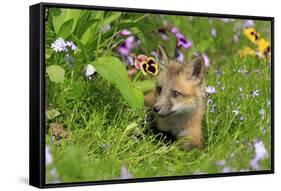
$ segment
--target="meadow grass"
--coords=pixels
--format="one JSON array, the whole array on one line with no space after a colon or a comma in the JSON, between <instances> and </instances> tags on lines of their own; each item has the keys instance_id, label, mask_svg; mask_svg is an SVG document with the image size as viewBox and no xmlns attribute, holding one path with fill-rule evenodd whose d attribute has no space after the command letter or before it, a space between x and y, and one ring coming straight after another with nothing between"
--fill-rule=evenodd
<instances>
[{"instance_id":1,"label":"meadow grass","mask_svg":"<svg viewBox=\"0 0 281 191\"><path fill-rule=\"evenodd\" d=\"M195 149L187 152L180 149L178 141L168 141L164 134L155 132L153 120L149 118L149 112L148 108L133 109L128 106L115 86L97 74L93 80L87 80L83 75L83 69L85 65L83 59L77 58L76 63L83 63L71 70L66 65L62 66L68 71L63 83L55 83L49 80L46 74L46 95L47 110L54 109L60 113L55 117L46 120L46 143L51 149L52 163L47 166L47 182L71 182L131 178L155 177L221 173L258 170L269 170L271 166L271 69L269 63L257 57L250 57L240 58L238 52L245 46L251 46L251 42L243 35L243 21L233 21L225 22L220 19L196 18L169 16L162 17L176 26L193 42L193 51L206 52L209 57L211 65L206 74L206 84L215 87L216 92L206 98L206 111L203 123L204 139L204 146L203 150ZM254 142L258 140L262 141L268 153L267 157L259 162L259 169L253 169L251 162L255 156ZM139 51L148 54L159 44L164 44L163 40L157 38L149 44L150 34L142 34L140 38L143 42ZM262 35L270 40L270 24L266 22L256 21L255 26ZM55 124L63 124L66 137L55 139L49 128ZM47 66L56 60L63 60L58 55L46 61ZM174 42L170 42L165 48L169 52L173 52ZM232 41L236 30L239 37L238 43ZM216 29L216 36L212 38L211 29ZM96 51L95 57L106 53ZM188 51L185 56L190 57L192 52ZM155 22L151 26L158 27L159 23ZM98 46L98 50L102 41L98 38ZM52 169L56 169L55 176ZM55 40L55 35L50 41ZM124 174L121 169L126 169ZM257 94L253 93L258 90Z\"/></svg>"}]
</instances>

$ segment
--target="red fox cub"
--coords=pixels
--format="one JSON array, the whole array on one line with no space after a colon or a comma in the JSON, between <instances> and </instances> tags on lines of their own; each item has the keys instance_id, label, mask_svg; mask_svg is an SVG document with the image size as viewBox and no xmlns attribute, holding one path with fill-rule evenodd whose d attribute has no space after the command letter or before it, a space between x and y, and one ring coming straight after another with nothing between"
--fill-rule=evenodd
<instances>
[{"instance_id":1,"label":"red fox cub","mask_svg":"<svg viewBox=\"0 0 281 191\"><path fill-rule=\"evenodd\" d=\"M164 50L159 45L158 52L158 62L160 66L160 71L156 79L156 83L155 92L147 94L145 97L145 103L151 107L155 115L158 130L169 132L178 139L184 139L183 147L185 150L189 150L195 147L201 148L203 143L202 130L202 121L204 113L204 100L203 96L204 88L204 78L205 68L203 59L199 57L193 59L187 63L180 63L174 60L170 60Z\"/></svg>"}]
</instances>

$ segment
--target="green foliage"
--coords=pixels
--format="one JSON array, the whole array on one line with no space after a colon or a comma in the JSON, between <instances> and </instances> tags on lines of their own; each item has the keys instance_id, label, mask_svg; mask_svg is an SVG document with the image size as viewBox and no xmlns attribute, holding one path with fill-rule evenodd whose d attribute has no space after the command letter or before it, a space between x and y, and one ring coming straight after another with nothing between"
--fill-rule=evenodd
<instances>
[{"instance_id":1,"label":"green foliage","mask_svg":"<svg viewBox=\"0 0 281 191\"><path fill-rule=\"evenodd\" d=\"M57 65L50 65L52 66L48 66L46 69L46 71L51 81L55 82L56 83L60 83L64 81L64 77L65 73L64 69Z\"/></svg>"},{"instance_id":2,"label":"green foliage","mask_svg":"<svg viewBox=\"0 0 281 191\"><path fill-rule=\"evenodd\" d=\"M129 82L128 75L124 65L116 58L114 57L101 57L92 63L96 69L98 73L99 74L105 79L111 82L116 85L126 102L133 108L135 109L139 108L143 105L144 97L142 91L135 86Z\"/></svg>"},{"instance_id":3,"label":"green foliage","mask_svg":"<svg viewBox=\"0 0 281 191\"><path fill-rule=\"evenodd\" d=\"M50 8L48 21L45 28L46 56L46 103L47 107L46 116L46 144L51 146L53 163L47 167L47 181L53 181L51 170L57 169L60 182L86 181L116 179L121 178L121 168L125 166L134 178L187 175L201 173L220 173L227 167L236 171L250 171L255 170L249 165L255 154L253 144L255 140L262 140L270 157L261 160L259 170L266 170L271 168L271 160L270 156L271 148L271 109L270 104L271 88L271 73L269 64L264 60L254 57L240 58L238 52L245 46L250 46L248 39L243 37L243 20L237 20L226 23L216 18L174 16L170 15L162 16L151 14L109 12L84 10ZM182 50L186 58L193 57L193 52L206 53L209 57L211 66L206 73L206 84L216 87L216 93L207 97L212 103L206 105L205 117L203 122L204 142L204 149L200 150L196 149L186 152L180 149L178 141L170 142L164 134L152 132L153 124L149 117L151 113L143 106L144 94L154 88L155 82L154 77L144 77L140 71L134 76L128 79L128 71L130 67L121 62L120 56L117 52L117 47L123 42L126 37L115 38L122 29L129 29L141 42L139 46L132 51L137 55L142 54L149 55L151 51L155 51L159 44L165 47L169 55L173 57L176 40L174 36L168 33L168 40L163 40L156 30L164 26L164 21L178 28L194 45L187 51ZM60 37L67 41L72 41L78 47L78 51L56 52L51 48L51 44ZM48 129L53 122L62 123L69 136L60 140L53 140ZM265 38L270 39L270 23L263 21L255 21L256 28ZM83 72L87 64L92 64L98 73L90 81L85 77ZM211 37L211 31L214 27L218 33L216 37ZM252 90L259 90L259 96L252 96ZM238 42L233 41L234 34L239 36ZM223 161L225 165L217 165L217 161ZM239 110L238 115L233 114L233 110ZM109 30L104 30L106 25L110 25Z\"/></svg>"}]
</instances>

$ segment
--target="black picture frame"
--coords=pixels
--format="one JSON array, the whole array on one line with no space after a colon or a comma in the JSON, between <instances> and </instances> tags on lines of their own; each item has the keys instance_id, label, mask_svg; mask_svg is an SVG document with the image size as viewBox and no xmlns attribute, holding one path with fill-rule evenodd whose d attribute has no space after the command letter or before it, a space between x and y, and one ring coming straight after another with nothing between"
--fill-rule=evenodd
<instances>
[{"instance_id":1,"label":"black picture frame","mask_svg":"<svg viewBox=\"0 0 281 191\"><path fill-rule=\"evenodd\" d=\"M174 11L130 8L109 7L86 5L63 4L57 3L41 3L30 6L29 10L30 26L29 40L30 48L30 82L30 92L29 101L30 105L29 112L30 117L29 142L29 184L39 188L48 188L74 186L96 185L105 184L143 182L185 179L204 178L251 175L266 174L270 174L274 173L274 17L253 16L247 15L216 14L212 13L202 13L192 12ZM45 12L45 7L69 8L97 10L118 11L146 13L152 13L176 15L180 15L204 17L229 18L238 19L245 19L262 20L271 22L271 48L272 52L271 57L271 134L271 170L264 170L245 172L235 172L211 174L204 174L180 176L163 177L130 179L131 180L108 180L100 181L80 182L64 183L46 184L45 181L45 62L45 42L44 38L45 30L44 26Z\"/></svg>"}]
</instances>

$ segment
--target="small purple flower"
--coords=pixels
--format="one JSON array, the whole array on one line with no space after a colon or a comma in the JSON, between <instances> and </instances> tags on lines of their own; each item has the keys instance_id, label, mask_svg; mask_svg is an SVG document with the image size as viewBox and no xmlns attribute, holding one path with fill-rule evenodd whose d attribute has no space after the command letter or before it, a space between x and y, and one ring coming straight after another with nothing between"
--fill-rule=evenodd
<instances>
[{"instance_id":1,"label":"small purple flower","mask_svg":"<svg viewBox=\"0 0 281 191\"><path fill-rule=\"evenodd\" d=\"M157 52L153 51L152 50L150 54L152 54L150 55L156 58L158 57Z\"/></svg>"},{"instance_id":2,"label":"small purple flower","mask_svg":"<svg viewBox=\"0 0 281 191\"><path fill-rule=\"evenodd\" d=\"M74 51L78 50L77 49L77 46L71 41L66 41L62 38L58 38L51 44L51 48L56 52L66 52L68 51L68 47L69 48Z\"/></svg>"},{"instance_id":3,"label":"small purple flower","mask_svg":"<svg viewBox=\"0 0 281 191\"><path fill-rule=\"evenodd\" d=\"M234 172L236 170L232 168L226 166L226 167L223 168L221 172L224 173Z\"/></svg>"},{"instance_id":4,"label":"small purple flower","mask_svg":"<svg viewBox=\"0 0 281 191\"><path fill-rule=\"evenodd\" d=\"M181 33L177 33L176 35L177 41L177 46L178 48L183 47L186 49L190 48L192 45L191 41L190 41L186 38Z\"/></svg>"},{"instance_id":5,"label":"small purple flower","mask_svg":"<svg viewBox=\"0 0 281 191\"><path fill-rule=\"evenodd\" d=\"M53 161L53 160L50 147L47 145L45 148L45 164L46 166L51 164Z\"/></svg>"},{"instance_id":6,"label":"small purple flower","mask_svg":"<svg viewBox=\"0 0 281 191\"><path fill-rule=\"evenodd\" d=\"M208 68L210 67L210 64L208 56L204 53L203 52L202 56L204 63L205 67Z\"/></svg>"},{"instance_id":7,"label":"small purple flower","mask_svg":"<svg viewBox=\"0 0 281 191\"><path fill-rule=\"evenodd\" d=\"M62 52L67 51L66 44L66 43L63 38L58 38L51 44L51 48L56 52Z\"/></svg>"},{"instance_id":8,"label":"small purple flower","mask_svg":"<svg viewBox=\"0 0 281 191\"><path fill-rule=\"evenodd\" d=\"M175 51L175 55L176 59L180 62L183 62L184 60L184 55L177 46L176 48Z\"/></svg>"},{"instance_id":9,"label":"small purple flower","mask_svg":"<svg viewBox=\"0 0 281 191\"><path fill-rule=\"evenodd\" d=\"M251 91L252 96L255 97L259 96L259 90L255 90Z\"/></svg>"},{"instance_id":10,"label":"small purple flower","mask_svg":"<svg viewBox=\"0 0 281 191\"><path fill-rule=\"evenodd\" d=\"M244 22L244 26L245 28L252 27L255 25L254 21L252 20L245 20Z\"/></svg>"},{"instance_id":11,"label":"small purple flower","mask_svg":"<svg viewBox=\"0 0 281 191\"><path fill-rule=\"evenodd\" d=\"M131 32L127 29L122 30L120 33L119 31L119 35L123 36L127 36L131 34Z\"/></svg>"},{"instance_id":12,"label":"small purple flower","mask_svg":"<svg viewBox=\"0 0 281 191\"><path fill-rule=\"evenodd\" d=\"M226 161L224 160L219 160L221 161L216 161L216 165L220 166L224 166L226 163Z\"/></svg>"},{"instance_id":13,"label":"small purple flower","mask_svg":"<svg viewBox=\"0 0 281 191\"><path fill-rule=\"evenodd\" d=\"M77 46L71 41L66 41L65 45L70 48L72 49L70 50L76 51L77 50Z\"/></svg>"},{"instance_id":14,"label":"small purple flower","mask_svg":"<svg viewBox=\"0 0 281 191\"><path fill-rule=\"evenodd\" d=\"M264 159L268 157L268 153L262 141L257 140L257 142L256 140L254 144L255 152L255 156L250 162L250 164L253 169L258 170L259 168L259 161Z\"/></svg>"},{"instance_id":15,"label":"small purple flower","mask_svg":"<svg viewBox=\"0 0 281 191\"><path fill-rule=\"evenodd\" d=\"M211 86L207 86L206 88L205 86L205 92L210 95L216 93L216 91L215 87Z\"/></svg>"},{"instance_id":16,"label":"small purple flower","mask_svg":"<svg viewBox=\"0 0 281 191\"><path fill-rule=\"evenodd\" d=\"M193 56L198 57L199 55L199 53L197 52L193 52Z\"/></svg>"},{"instance_id":17,"label":"small purple flower","mask_svg":"<svg viewBox=\"0 0 281 191\"><path fill-rule=\"evenodd\" d=\"M171 30L171 34L172 33L175 35L180 32L179 31L176 27L172 27L174 28L171 28L170 32Z\"/></svg>"},{"instance_id":18,"label":"small purple flower","mask_svg":"<svg viewBox=\"0 0 281 191\"><path fill-rule=\"evenodd\" d=\"M163 40L168 40L169 38L166 32L166 29L165 28L162 28L158 29L158 31L160 35Z\"/></svg>"},{"instance_id":19,"label":"small purple flower","mask_svg":"<svg viewBox=\"0 0 281 191\"><path fill-rule=\"evenodd\" d=\"M123 165L122 167L121 165L120 179L129 179L133 178L133 175L128 171L127 167Z\"/></svg>"},{"instance_id":20,"label":"small purple flower","mask_svg":"<svg viewBox=\"0 0 281 191\"><path fill-rule=\"evenodd\" d=\"M218 36L217 35L217 30L214 28L212 28L211 31L211 35L214 37Z\"/></svg>"},{"instance_id":21,"label":"small purple flower","mask_svg":"<svg viewBox=\"0 0 281 191\"><path fill-rule=\"evenodd\" d=\"M139 41L135 38L137 37L132 36L128 36L130 37L127 37L123 43L118 47L118 52L123 56L128 56L133 48L139 44Z\"/></svg>"},{"instance_id":22,"label":"small purple flower","mask_svg":"<svg viewBox=\"0 0 281 191\"><path fill-rule=\"evenodd\" d=\"M183 34L182 35L176 27L172 27L170 31L176 36L177 42L177 48L184 47L186 49L190 48L192 45L191 41L190 41L186 38L185 38Z\"/></svg>"},{"instance_id":23,"label":"small purple flower","mask_svg":"<svg viewBox=\"0 0 281 191\"><path fill-rule=\"evenodd\" d=\"M207 105L209 105L213 103L212 99L208 99L207 101Z\"/></svg>"}]
</instances>

